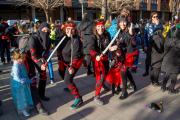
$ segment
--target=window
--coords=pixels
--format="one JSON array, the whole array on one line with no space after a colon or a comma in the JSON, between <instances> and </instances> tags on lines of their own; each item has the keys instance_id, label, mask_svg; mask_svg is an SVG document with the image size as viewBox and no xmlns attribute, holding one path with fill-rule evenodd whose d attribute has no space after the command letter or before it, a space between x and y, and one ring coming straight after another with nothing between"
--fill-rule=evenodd
<instances>
[{"instance_id":1,"label":"window","mask_svg":"<svg viewBox=\"0 0 180 120\"><path fill-rule=\"evenodd\" d=\"M147 3L147 0L142 0L142 3Z\"/></svg>"},{"instance_id":2,"label":"window","mask_svg":"<svg viewBox=\"0 0 180 120\"><path fill-rule=\"evenodd\" d=\"M157 0L151 0L152 5L153 4L157 4Z\"/></svg>"}]
</instances>

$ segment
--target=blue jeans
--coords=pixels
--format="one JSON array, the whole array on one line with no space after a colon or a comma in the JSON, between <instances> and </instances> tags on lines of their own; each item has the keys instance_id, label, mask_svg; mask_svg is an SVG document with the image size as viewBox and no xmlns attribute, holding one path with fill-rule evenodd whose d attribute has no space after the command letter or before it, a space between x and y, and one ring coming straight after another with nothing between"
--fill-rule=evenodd
<instances>
[{"instance_id":1,"label":"blue jeans","mask_svg":"<svg viewBox=\"0 0 180 120\"><path fill-rule=\"evenodd\" d=\"M53 68L51 58L48 64L49 74L50 79L51 78L54 78ZM51 48L49 51L48 57L49 57L51 53ZM44 53L44 51L42 55L43 57Z\"/></svg>"},{"instance_id":2,"label":"blue jeans","mask_svg":"<svg viewBox=\"0 0 180 120\"><path fill-rule=\"evenodd\" d=\"M5 62L5 59L4 54L6 50L7 60L9 63L11 61L10 54L10 42L7 42L7 40L1 40L0 42L1 56L1 62Z\"/></svg>"}]
</instances>

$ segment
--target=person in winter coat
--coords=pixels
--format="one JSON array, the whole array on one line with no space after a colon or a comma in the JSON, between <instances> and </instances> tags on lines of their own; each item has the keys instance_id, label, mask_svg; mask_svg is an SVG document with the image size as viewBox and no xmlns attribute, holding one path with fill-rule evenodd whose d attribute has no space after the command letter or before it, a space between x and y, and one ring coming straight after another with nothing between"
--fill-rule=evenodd
<instances>
[{"instance_id":1,"label":"person in winter coat","mask_svg":"<svg viewBox=\"0 0 180 120\"><path fill-rule=\"evenodd\" d=\"M4 66L5 64L5 59L4 54L6 50L7 58L7 62L10 63L11 63L10 52L10 42L6 37L5 35L6 29L7 28L10 26L6 23L4 23L2 18L0 16L0 42L1 56L1 61L3 64Z\"/></svg>"},{"instance_id":2,"label":"person in winter coat","mask_svg":"<svg viewBox=\"0 0 180 120\"><path fill-rule=\"evenodd\" d=\"M161 70L165 72L166 72L166 73L163 79L163 85L161 89L163 92L167 90L169 90L169 93L167 94L175 94L179 93L179 91L174 89L175 86L177 81L177 77L180 72L180 22L178 25L172 28L171 38L167 38L165 39L164 52L164 58L163 58ZM171 84L169 88L166 87L167 81L168 81L171 76Z\"/></svg>"},{"instance_id":3,"label":"person in winter coat","mask_svg":"<svg viewBox=\"0 0 180 120\"><path fill-rule=\"evenodd\" d=\"M162 27L163 29L163 25L158 18L158 14L157 12L153 12L150 17L150 23L147 23L144 30L143 39L144 43L143 41L144 46L143 44L145 52L148 53L149 41L151 36L152 38L153 34L153 30L154 32L155 28ZM150 59L147 59L146 57L145 64L145 73L142 75L145 76L149 75L149 69L150 63Z\"/></svg>"},{"instance_id":4,"label":"person in winter coat","mask_svg":"<svg viewBox=\"0 0 180 120\"><path fill-rule=\"evenodd\" d=\"M153 33L153 34L152 38L151 36L149 41L150 47L149 45L149 50L151 50L151 58L148 59L151 59L151 71L150 73L151 83L149 83L155 87L159 87L162 85L158 82L159 74L161 69L162 61L164 53L164 41L165 43L163 35L164 34L164 30L161 26L161 28L156 28Z\"/></svg>"},{"instance_id":5,"label":"person in winter coat","mask_svg":"<svg viewBox=\"0 0 180 120\"><path fill-rule=\"evenodd\" d=\"M59 26L59 22L57 20L55 23L55 30L56 28L55 33L55 38L56 40L55 45L56 47L59 42L62 35L61 27Z\"/></svg>"},{"instance_id":6,"label":"person in winter coat","mask_svg":"<svg viewBox=\"0 0 180 120\"><path fill-rule=\"evenodd\" d=\"M93 31L95 23L92 15L93 14L87 13L83 15L85 16L84 17L81 22L80 24L79 22L78 28L78 32L79 32L81 37L82 37L83 48L83 52L84 54L87 58L87 63L86 61L88 70L87 72L87 75L89 75L93 73L91 70L91 60L90 49L89 51L88 45L90 41L89 40L90 35L93 34Z\"/></svg>"}]
</instances>

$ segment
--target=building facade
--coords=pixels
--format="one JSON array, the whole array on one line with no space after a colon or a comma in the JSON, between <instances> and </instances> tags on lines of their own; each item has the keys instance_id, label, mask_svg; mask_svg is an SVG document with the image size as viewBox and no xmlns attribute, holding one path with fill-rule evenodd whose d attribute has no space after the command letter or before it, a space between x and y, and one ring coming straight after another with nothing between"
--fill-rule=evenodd
<instances>
[{"instance_id":1,"label":"building facade","mask_svg":"<svg viewBox=\"0 0 180 120\"><path fill-rule=\"evenodd\" d=\"M33 20L36 18L42 21L46 21L46 17L44 11L36 8L36 9L32 7L28 7L27 5L17 6L17 3L10 0L0 0L0 16L2 16L4 20L18 20L30 18ZM134 23L138 22L141 19L149 19L150 17L151 12L155 12L154 11L158 12L160 18L164 19L166 21L172 20L171 19L170 4L171 0L142 0L141 3L136 5L135 9L131 10L130 15ZM79 21L81 21L82 17L82 6L79 2L79 0L64 0L64 5L62 6L60 6L52 11L49 15L52 19L52 22L54 22L54 20L61 20L61 22L62 22L66 21L68 17L70 17L74 20ZM99 14L101 14L101 9L97 8L94 4L90 3L93 0L87 0L90 2L88 3L83 4L83 12L91 13L95 19L99 18ZM116 2L120 0L115 0ZM116 16L118 15L114 15L114 17ZM139 2L139 0L136 1ZM108 19L108 14L107 17Z\"/></svg>"}]
</instances>

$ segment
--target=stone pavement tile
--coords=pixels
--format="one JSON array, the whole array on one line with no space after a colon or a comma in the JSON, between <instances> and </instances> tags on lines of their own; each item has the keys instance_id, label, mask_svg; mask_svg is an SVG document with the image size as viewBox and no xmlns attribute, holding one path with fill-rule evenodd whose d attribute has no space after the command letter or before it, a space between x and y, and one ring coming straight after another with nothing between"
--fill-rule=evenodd
<instances>
[{"instance_id":1,"label":"stone pavement tile","mask_svg":"<svg viewBox=\"0 0 180 120\"><path fill-rule=\"evenodd\" d=\"M64 106L62 107L61 107L57 109L53 109L49 111L50 113L50 117L54 120L83 120L84 119L79 113L74 110L69 109L69 107L68 106Z\"/></svg>"},{"instance_id":2,"label":"stone pavement tile","mask_svg":"<svg viewBox=\"0 0 180 120\"><path fill-rule=\"evenodd\" d=\"M74 101L75 98L73 94L70 93L72 92L67 92L67 94L62 94L58 96L66 103L66 104L71 105Z\"/></svg>"},{"instance_id":3,"label":"stone pavement tile","mask_svg":"<svg viewBox=\"0 0 180 120\"><path fill-rule=\"evenodd\" d=\"M88 85L82 82L79 82L74 84L76 85L78 89L85 87L89 86Z\"/></svg>"},{"instance_id":4,"label":"stone pavement tile","mask_svg":"<svg viewBox=\"0 0 180 120\"><path fill-rule=\"evenodd\" d=\"M104 103L104 106L103 104L102 108L108 111L113 114L123 110L129 106L130 105L126 105L128 104L122 102L121 100L117 99L113 99L113 97L109 99L110 98L106 98L109 96L106 96L101 98Z\"/></svg>"},{"instance_id":5,"label":"stone pavement tile","mask_svg":"<svg viewBox=\"0 0 180 120\"><path fill-rule=\"evenodd\" d=\"M173 100L164 106L163 105L164 111L171 111L173 114L175 112L180 114L180 109L179 102L180 102L177 98Z\"/></svg>"},{"instance_id":6,"label":"stone pavement tile","mask_svg":"<svg viewBox=\"0 0 180 120\"><path fill-rule=\"evenodd\" d=\"M125 109L115 114L115 115L123 120L142 120L150 115L151 111L148 111L147 109L147 111L143 109L137 109L130 106L131 107L128 107Z\"/></svg>"},{"instance_id":7,"label":"stone pavement tile","mask_svg":"<svg viewBox=\"0 0 180 120\"><path fill-rule=\"evenodd\" d=\"M159 114L160 113L154 112L152 112L152 114L143 120L179 120L180 118L180 114L179 113L171 112L173 111L168 111L164 110L163 112Z\"/></svg>"},{"instance_id":8,"label":"stone pavement tile","mask_svg":"<svg viewBox=\"0 0 180 120\"><path fill-rule=\"evenodd\" d=\"M96 84L96 80L95 77L91 77L93 78L90 78L86 80L82 80L82 82L88 85L95 85Z\"/></svg>"},{"instance_id":9,"label":"stone pavement tile","mask_svg":"<svg viewBox=\"0 0 180 120\"><path fill-rule=\"evenodd\" d=\"M0 96L0 100L2 100L2 106L1 106L3 113L4 113L14 110L15 108L13 104L13 101L11 97L10 98L8 94L4 94L6 95Z\"/></svg>"},{"instance_id":10,"label":"stone pavement tile","mask_svg":"<svg viewBox=\"0 0 180 120\"><path fill-rule=\"evenodd\" d=\"M140 101L146 97L152 94L153 92L144 88L145 89L138 90L140 91L133 92L129 92L129 97L127 99L123 100L121 100L122 102L128 104L129 105L133 105Z\"/></svg>"},{"instance_id":11,"label":"stone pavement tile","mask_svg":"<svg viewBox=\"0 0 180 120\"><path fill-rule=\"evenodd\" d=\"M20 120L19 116L18 116L16 111L14 110L10 111L6 113L3 113L0 117L1 120Z\"/></svg>"},{"instance_id":12,"label":"stone pavement tile","mask_svg":"<svg viewBox=\"0 0 180 120\"><path fill-rule=\"evenodd\" d=\"M123 120L119 118L114 115L111 116L104 120Z\"/></svg>"},{"instance_id":13,"label":"stone pavement tile","mask_svg":"<svg viewBox=\"0 0 180 120\"><path fill-rule=\"evenodd\" d=\"M162 88L160 87L155 87L151 85L149 85L145 88L154 92L160 90Z\"/></svg>"},{"instance_id":14,"label":"stone pavement tile","mask_svg":"<svg viewBox=\"0 0 180 120\"><path fill-rule=\"evenodd\" d=\"M145 101L149 101L150 103L153 102L158 103L159 102L163 102L164 105L170 102L175 99L178 95L168 95L168 93L167 92L163 92L159 90L159 91L156 92L152 94L144 99Z\"/></svg>"},{"instance_id":15,"label":"stone pavement tile","mask_svg":"<svg viewBox=\"0 0 180 120\"><path fill-rule=\"evenodd\" d=\"M50 110L56 108L56 109L61 106L65 104L65 102L58 97L53 97L55 98L50 98L50 101L42 101L42 103L45 108L45 109Z\"/></svg>"},{"instance_id":16,"label":"stone pavement tile","mask_svg":"<svg viewBox=\"0 0 180 120\"><path fill-rule=\"evenodd\" d=\"M85 87L79 89L78 87L78 90L81 96L83 96L94 93L94 88L93 88L89 86Z\"/></svg>"},{"instance_id":17,"label":"stone pavement tile","mask_svg":"<svg viewBox=\"0 0 180 120\"><path fill-rule=\"evenodd\" d=\"M54 92L49 89L46 89L45 92L45 96L49 97L50 99L56 97L57 96Z\"/></svg>"},{"instance_id":18,"label":"stone pavement tile","mask_svg":"<svg viewBox=\"0 0 180 120\"><path fill-rule=\"evenodd\" d=\"M96 105L95 106L93 105L94 106L89 106L87 105L84 109L80 108L82 109L78 109L78 113L82 115L84 117L89 120L102 120L112 115L112 114L105 110L100 106ZM93 104L92 102L91 104Z\"/></svg>"},{"instance_id":19,"label":"stone pavement tile","mask_svg":"<svg viewBox=\"0 0 180 120\"><path fill-rule=\"evenodd\" d=\"M68 94L68 95L72 93L70 92L65 92L63 89L67 86L62 86L58 87L52 87L51 90L52 92L59 96L63 95L64 94Z\"/></svg>"}]
</instances>

